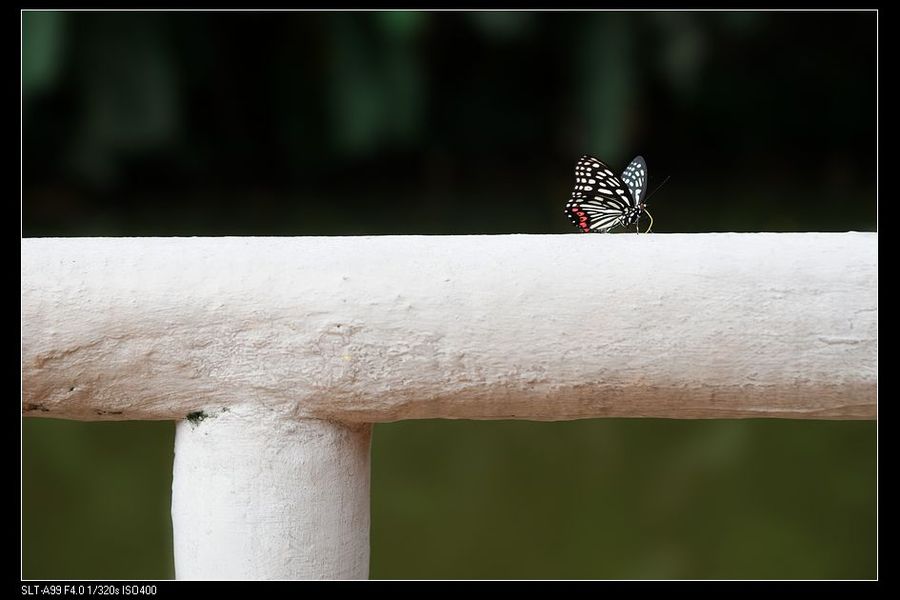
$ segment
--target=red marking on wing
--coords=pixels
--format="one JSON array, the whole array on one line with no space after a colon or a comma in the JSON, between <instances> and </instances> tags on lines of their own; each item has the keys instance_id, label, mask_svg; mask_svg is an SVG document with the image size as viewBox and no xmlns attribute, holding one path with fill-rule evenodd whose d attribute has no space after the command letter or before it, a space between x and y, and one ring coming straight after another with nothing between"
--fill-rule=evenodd
<instances>
[{"instance_id":1,"label":"red marking on wing","mask_svg":"<svg viewBox=\"0 0 900 600\"><path fill-rule=\"evenodd\" d=\"M590 229L588 223L589 218L587 214L577 205L573 205L570 210L577 217L579 221L576 225L580 227L584 232L588 232Z\"/></svg>"}]
</instances>

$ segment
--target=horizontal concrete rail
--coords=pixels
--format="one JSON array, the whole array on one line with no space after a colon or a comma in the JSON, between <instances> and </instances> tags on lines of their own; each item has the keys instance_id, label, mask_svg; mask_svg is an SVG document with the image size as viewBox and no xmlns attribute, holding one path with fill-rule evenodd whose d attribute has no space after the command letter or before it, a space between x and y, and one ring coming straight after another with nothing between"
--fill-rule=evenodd
<instances>
[{"instance_id":1,"label":"horizontal concrete rail","mask_svg":"<svg viewBox=\"0 0 900 600\"><path fill-rule=\"evenodd\" d=\"M798 234L418 236L307 238L25 239L22 254L22 333L23 414L87 420L163 419L178 420L172 504L176 576L191 579L366 578L368 571L370 423L417 418L518 419L553 420L614 416L692 418L751 417L870 419L876 415L876 236L870 233Z\"/></svg>"},{"instance_id":2,"label":"horizontal concrete rail","mask_svg":"<svg viewBox=\"0 0 900 600\"><path fill-rule=\"evenodd\" d=\"M552 420L598 417L716 418L721 417L871 418L875 417L876 243L872 233L429 236L262 238L27 239L23 241L23 409L26 415L81 419L180 419L196 411L218 412L237 403L268 408L286 416L356 422L379 422L415 418L521 419Z\"/></svg>"}]
</instances>

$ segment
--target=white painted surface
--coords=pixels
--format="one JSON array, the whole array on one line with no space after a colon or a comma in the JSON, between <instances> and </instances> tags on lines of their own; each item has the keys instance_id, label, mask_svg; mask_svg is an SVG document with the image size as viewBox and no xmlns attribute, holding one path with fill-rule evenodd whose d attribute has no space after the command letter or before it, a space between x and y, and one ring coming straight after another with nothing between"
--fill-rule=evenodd
<instances>
[{"instance_id":1,"label":"white painted surface","mask_svg":"<svg viewBox=\"0 0 900 600\"><path fill-rule=\"evenodd\" d=\"M317 418L348 422L374 422L413 418L509 418L550 420L608 416L874 418L876 370L876 236L872 233L551 235L256 238L25 239L22 254L23 348L23 408L25 415L85 419L180 419L194 410L260 409L293 419Z\"/></svg>"},{"instance_id":2,"label":"white painted surface","mask_svg":"<svg viewBox=\"0 0 900 600\"><path fill-rule=\"evenodd\" d=\"M220 412L197 423L182 421L177 426L172 505L176 578L181 579L364 579L368 577L369 555L369 469L370 425L358 424L350 426L315 420L291 421L263 409L238 408L234 411Z\"/></svg>"}]
</instances>

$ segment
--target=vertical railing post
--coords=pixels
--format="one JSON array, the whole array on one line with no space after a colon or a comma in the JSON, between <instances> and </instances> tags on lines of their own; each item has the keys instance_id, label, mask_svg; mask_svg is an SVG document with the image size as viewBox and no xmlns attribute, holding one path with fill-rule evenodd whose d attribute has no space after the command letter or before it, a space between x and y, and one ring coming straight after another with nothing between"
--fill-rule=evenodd
<instances>
[{"instance_id":1,"label":"vertical railing post","mask_svg":"<svg viewBox=\"0 0 900 600\"><path fill-rule=\"evenodd\" d=\"M369 548L369 454L371 425L363 424L348 425L320 420L295 420L261 410L232 409L225 412L196 413L177 425L172 504L176 577L180 579L364 579L368 577Z\"/></svg>"}]
</instances>

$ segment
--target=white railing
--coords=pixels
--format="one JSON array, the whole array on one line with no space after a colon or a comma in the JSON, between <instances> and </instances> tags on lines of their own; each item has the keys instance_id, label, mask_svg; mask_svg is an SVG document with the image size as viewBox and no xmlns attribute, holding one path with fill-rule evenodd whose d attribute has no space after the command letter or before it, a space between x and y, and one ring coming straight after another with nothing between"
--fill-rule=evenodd
<instances>
[{"instance_id":1,"label":"white railing","mask_svg":"<svg viewBox=\"0 0 900 600\"><path fill-rule=\"evenodd\" d=\"M370 423L420 418L559 420L602 417L875 419L876 409L877 270L875 233L427 236L268 238L126 238L24 239L22 257L23 415L88 420L166 419L178 421L172 505L177 578L366 578L368 573Z\"/></svg>"}]
</instances>

